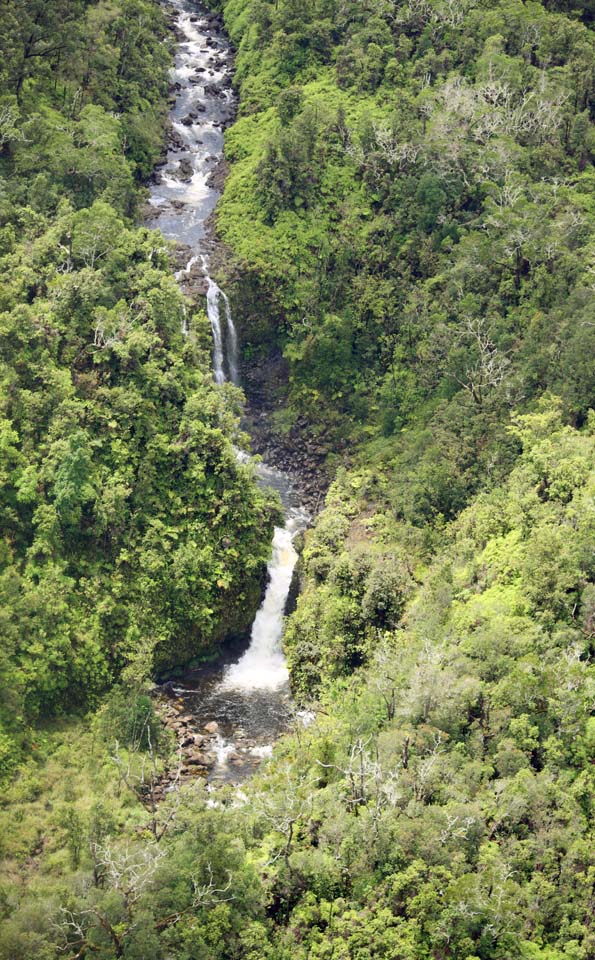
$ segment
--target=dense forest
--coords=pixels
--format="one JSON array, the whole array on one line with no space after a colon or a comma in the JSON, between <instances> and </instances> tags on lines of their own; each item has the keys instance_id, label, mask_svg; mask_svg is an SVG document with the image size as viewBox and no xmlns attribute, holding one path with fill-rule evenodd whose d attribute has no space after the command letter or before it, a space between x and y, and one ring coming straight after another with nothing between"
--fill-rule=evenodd
<instances>
[{"instance_id":1,"label":"dense forest","mask_svg":"<svg viewBox=\"0 0 595 960\"><path fill-rule=\"evenodd\" d=\"M222 269L241 334L244 369L276 370L274 429L283 436L305 421L334 478L321 512L302 541L297 605L287 622L285 647L296 705L310 711L247 784L208 790L199 778L147 806L145 785L173 753L147 692L159 670L208 651L252 622L278 508L238 458L240 391L211 383L210 332L201 305L185 299L174 280L171 249L158 232L138 226L144 187L162 148L174 41L165 6L153 0L0 0L0 297L2 613L0 957L10 960L166 960L592 960L595 956L595 311L595 64L594 5L575 0L212 0L236 49L237 121L226 133L227 181L216 220L227 263Z\"/></svg>"}]
</instances>

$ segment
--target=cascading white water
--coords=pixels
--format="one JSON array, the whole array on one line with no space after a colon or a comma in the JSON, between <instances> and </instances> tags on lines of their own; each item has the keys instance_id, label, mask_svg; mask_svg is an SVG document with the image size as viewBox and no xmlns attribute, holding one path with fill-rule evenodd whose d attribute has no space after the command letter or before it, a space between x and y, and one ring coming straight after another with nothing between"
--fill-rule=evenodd
<instances>
[{"instance_id":1,"label":"cascading white water","mask_svg":"<svg viewBox=\"0 0 595 960\"><path fill-rule=\"evenodd\" d=\"M211 180L215 160L223 155L223 124L229 116L233 96L229 80L230 64L226 40L211 32L207 21L197 16L195 6L186 0L169 0L177 13L177 27L182 36L172 77L178 91L171 115L174 137L165 165L151 189L151 202L157 214L152 221L166 236L186 245L193 253L184 269L175 274L179 282L190 281L195 264L200 263L207 285L207 311L213 337L213 375L216 383L240 383L238 338L228 297L210 276L206 224L219 196ZM285 526L275 529L265 597L253 623L249 646L243 656L215 677L199 671L196 679L190 671L179 692L198 724L215 720L220 728L212 748L217 761L212 776L217 779L240 775L236 763L249 765L268 755L275 738L288 722L288 673L282 649L284 615L297 556L293 543L296 532L307 525L307 515L297 505L288 477L261 464L255 468L261 484L277 488L288 512ZM188 334L188 322L184 316L182 330ZM238 459L245 463L247 456L238 450Z\"/></svg>"},{"instance_id":2,"label":"cascading white water","mask_svg":"<svg viewBox=\"0 0 595 960\"><path fill-rule=\"evenodd\" d=\"M224 368L224 359L223 334L222 330L219 305L220 297L220 290L216 283L207 275L208 284L207 299L207 312L211 327L213 338L213 373L216 384L223 384L226 379Z\"/></svg>"},{"instance_id":3,"label":"cascading white water","mask_svg":"<svg viewBox=\"0 0 595 960\"><path fill-rule=\"evenodd\" d=\"M233 320L229 300L227 296L210 276L207 258L203 255L201 259L204 273L208 283L207 298L207 312L212 331L214 347L213 352L213 368L215 383L222 384L228 379L236 385L240 385L238 353L239 349L237 332ZM226 329L224 333L221 317L221 302L223 302L225 313ZM227 364L228 376L224 371Z\"/></svg>"},{"instance_id":4,"label":"cascading white water","mask_svg":"<svg viewBox=\"0 0 595 960\"><path fill-rule=\"evenodd\" d=\"M238 662L228 668L221 685L225 688L235 688L244 690L275 689L284 685L288 680L288 673L281 643L283 632L285 607L297 558L291 530L287 527L274 529L273 554L268 567L269 580L264 599L253 623L249 648Z\"/></svg>"},{"instance_id":5,"label":"cascading white water","mask_svg":"<svg viewBox=\"0 0 595 960\"><path fill-rule=\"evenodd\" d=\"M240 385L238 357L238 338L236 329L233 320L229 300L226 294L221 291L225 307L228 343L228 360L229 376L232 383Z\"/></svg>"}]
</instances>

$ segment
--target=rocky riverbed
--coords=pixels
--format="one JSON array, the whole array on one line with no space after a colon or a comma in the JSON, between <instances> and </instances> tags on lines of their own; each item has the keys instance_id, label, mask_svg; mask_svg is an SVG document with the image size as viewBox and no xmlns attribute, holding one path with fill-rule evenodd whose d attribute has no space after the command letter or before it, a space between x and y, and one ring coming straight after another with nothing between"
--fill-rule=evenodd
<instances>
[{"instance_id":1,"label":"rocky riverbed","mask_svg":"<svg viewBox=\"0 0 595 960\"><path fill-rule=\"evenodd\" d=\"M156 689L156 712L165 729L173 736L175 757L168 765L153 788L153 799L162 800L173 783L182 784L198 777L208 779L215 771L220 760L221 733L217 721L208 721L199 727L196 716L188 712L188 707L184 700L178 697L170 697ZM226 759L227 764L241 763L241 757L237 754L232 755L228 753Z\"/></svg>"}]
</instances>

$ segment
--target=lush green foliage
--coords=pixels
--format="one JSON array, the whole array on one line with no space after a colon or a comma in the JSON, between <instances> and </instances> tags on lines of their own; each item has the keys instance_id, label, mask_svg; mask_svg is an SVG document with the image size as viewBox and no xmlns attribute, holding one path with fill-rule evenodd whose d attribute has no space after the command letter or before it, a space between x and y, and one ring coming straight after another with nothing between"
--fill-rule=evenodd
<instances>
[{"instance_id":1,"label":"lush green foliage","mask_svg":"<svg viewBox=\"0 0 595 960\"><path fill-rule=\"evenodd\" d=\"M230 440L237 435L235 394L224 397L211 384L208 323L200 311L192 319L192 337L180 333L186 304L174 281L168 248L160 234L135 227L129 218L142 194L138 179L148 171L160 146L169 61L164 14L151 2L48 4L34 1L9 5L1 17L9 54L2 63L0 186L0 447L2 542L0 553L2 759L7 771L14 760L10 737L26 736L27 723L95 701L124 670L130 683L200 652L232 631L245 628L257 603L272 517L247 468L238 465Z\"/></svg>"},{"instance_id":2,"label":"lush green foliage","mask_svg":"<svg viewBox=\"0 0 595 960\"><path fill-rule=\"evenodd\" d=\"M291 370L290 408L333 428L335 437L385 437L372 456L394 463L394 479L406 518L422 525L439 516L453 517L486 479L505 476L515 453L502 430L512 410L548 389L562 397L566 415L579 425L594 402L592 271L595 49L588 7L582 21L561 4L499 0L311 2L231 0L223 5L229 30L239 47L237 80L242 99L241 118L227 137L231 173L219 216L220 229L244 267L237 303L245 308L245 337L253 349L281 345Z\"/></svg>"},{"instance_id":3,"label":"lush green foliage","mask_svg":"<svg viewBox=\"0 0 595 960\"><path fill-rule=\"evenodd\" d=\"M75 956L80 949L101 957L178 957L187 960L307 960L317 959L447 960L587 960L594 948L591 920L593 860L593 704L595 440L591 429L581 433L561 423L558 403L543 403L537 413L516 418L514 429L524 451L505 486L480 496L450 527L441 553L431 564L381 563L390 543L394 556L399 533L368 495L366 476L340 478L303 559L307 581L290 634L290 650L306 687L314 689L303 632L314 646L324 684L315 722L278 746L274 759L242 795L222 791L214 807L199 786L185 788L150 815L141 810L129 789L115 788L114 773L125 768L128 787L139 764L138 717L116 697L97 719L91 766L78 771L65 797L63 770L73 757L59 733L43 745L10 793L10 814L20 804L19 825L6 851L15 876L27 856L44 867L22 895L5 893L12 914L0 941L0 955L12 958ZM41 795L52 796L52 812L42 814L41 838L33 826ZM128 739L127 753L109 761L104 743ZM350 676L354 649L368 665ZM307 620L313 610L322 622L315 630ZM108 790L103 806L96 795Z\"/></svg>"},{"instance_id":4,"label":"lush green foliage","mask_svg":"<svg viewBox=\"0 0 595 960\"><path fill-rule=\"evenodd\" d=\"M241 117L227 136L231 170L219 224L241 267L235 299L243 308L246 351L282 347L292 374L286 420L305 409L317 428L350 438L355 463L340 471L301 556L301 595L285 639L296 693L315 718L280 742L271 760L243 792L223 789L214 800L198 783L171 794L157 810L139 805L145 785L169 758L147 699L116 688L94 719L41 736L5 797L5 877L0 957L214 960L590 960L593 956L595 694L595 448L592 290L594 53L591 5L580 2L444 0L219 0L238 54ZM2 307L6 424L2 434L7 608L3 668L7 719L27 705L64 704L73 688L96 692L120 671L134 677L146 649L166 659L174 636L212 636L223 616L213 582L235 597L240 566L263 556L256 528L265 506L231 456L226 438L234 419L207 382L204 326L184 345L179 334L181 304L158 239L124 221L137 160L128 156L114 197L115 172L84 199L65 174L55 200L9 194L3 251L11 273ZM18 112L40 84L49 110L56 110L48 76L17 49L5 70L11 99L6 169L32 170L36 148L19 136ZM214 537L200 553L194 546L206 523ZM39 625L50 642L28 647ZM103 103L99 95L72 122Z\"/></svg>"}]
</instances>

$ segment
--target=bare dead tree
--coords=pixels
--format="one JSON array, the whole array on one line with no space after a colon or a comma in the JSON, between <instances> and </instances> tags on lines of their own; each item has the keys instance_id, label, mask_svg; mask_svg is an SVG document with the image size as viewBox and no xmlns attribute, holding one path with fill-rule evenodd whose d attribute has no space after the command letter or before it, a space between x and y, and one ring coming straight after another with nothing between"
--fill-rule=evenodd
<instances>
[{"instance_id":1,"label":"bare dead tree","mask_svg":"<svg viewBox=\"0 0 595 960\"><path fill-rule=\"evenodd\" d=\"M93 953L101 949L91 940L94 929L98 927L106 933L111 940L115 956L120 958L124 953L127 939L137 922L135 908L148 888L152 885L158 865L165 855L165 849L152 843L147 847L132 851L128 847L121 853L114 853L109 845L101 847L100 854L112 887L121 897L126 916L126 921L113 922L105 911L95 904L75 912L65 907L60 907L59 918L54 925L64 941L58 949L72 960L83 960L89 952ZM231 891L233 878L230 872L227 876L227 882L222 885L215 880L211 864L207 864L207 880L190 877L192 892L189 902L185 907L155 920L154 929L159 933L175 925L184 917L202 908L230 901L235 898Z\"/></svg>"},{"instance_id":2,"label":"bare dead tree","mask_svg":"<svg viewBox=\"0 0 595 960\"><path fill-rule=\"evenodd\" d=\"M141 743L146 737L147 751L129 750L123 753L117 740L111 758L117 768L119 777L119 791L124 783L148 808L151 815L148 826L156 843L162 839L176 817L180 802L180 796L178 788L181 779L182 765L182 749L178 748L176 768L173 777L169 779L171 800L169 805L163 812L160 793L163 777L160 767L158 750L152 735L151 726L148 716L143 719L140 729L136 732L136 742Z\"/></svg>"},{"instance_id":3,"label":"bare dead tree","mask_svg":"<svg viewBox=\"0 0 595 960\"><path fill-rule=\"evenodd\" d=\"M464 377L455 376L456 381L470 394L477 405L482 406L487 392L501 384L505 378L510 361L507 356L500 351L492 340L487 321L483 318L466 317L465 322L465 339L470 342L476 353L476 360L466 368Z\"/></svg>"},{"instance_id":4,"label":"bare dead tree","mask_svg":"<svg viewBox=\"0 0 595 960\"><path fill-rule=\"evenodd\" d=\"M304 819L312 807L313 791L308 788L314 785L309 778L301 777L296 781L292 780L291 773L288 767L284 772L286 787L282 794L277 791L272 797L262 792L255 796L254 803L257 810L264 819L282 839L277 851L269 861L269 866L282 858L289 872L293 872L290 859L297 825Z\"/></svg>"},{"instance_id":5,"label":"bare dead tree","mask_svg":"<svg viewBox=\"0 0 595 960\"><path fill-rule=\"evenodd\" d=\"M439 756L443 752L442 743L443 736L441 732L434 733L432 744L429 750L422 756L415 759L410 766L412 781L414 799L421 803L426 802L431 794L433 788L434 778Z\"/></svg>"},{"instance_id":6,"label":"bare dead tree","mask_svg":"<svg viewBox=\"0 0 595 960\"><path fill-rule=\"evenodd\" d=\"M468 837L470 829L476 822L476 818L471 816L462 817L458 815L454 815L447 812L445 819L445 824L440 833L440 843L444 844L453 839L465 840Z\"/></svg>"},{"instance_id":7,"label":"bare dead tree","mask_svg":"<svg viewBox=\"0 0 595 960\"><path fill-rule=\"evenodd\" d=\"M185 916L202 907L208 907L234 900L235 896L230 893L232 886L232 875L229 871L227 882L224 886L218 886L214 878L211 864L207 864L208 881L200 882L195 876L191 878L193 893L191 901L187 907L158 920L155 925L155 929L160 932L176 924Z\"/></svg>"},{"instance_id":8,"label":"bare dead tree","mask_svg":"<svg viewBox=\"0 0 595 960\"><path fill-rule=\"evenodd\" d=\"M0 152L1 154L10 143L21 142L28 142L24 132L19 125L20 117L18 112L10 105L5 105L0 107Z\"/></svg>"},{"instance_id":9,"label":"bare dead tree","mask_svg":"<svg viewBox=\"0 0 595 960\"><path fill-rule=\"evenodd\" d=\"M349 745L345 764L335 763L328 764L318 760L318 765L326 769L333 769L340 773L348 786L348 794L345 799L348 806L357 814L358 808L366 803L369 797L369 785L371 780L377 781L378 771L378 756L372 757L370 747L375 742L372 737L365 738L357 737Z\"/></svg>"},{"instance_id":10,"label":"bare dead tree","mask_svg":"<svg viewBox=\"0 0 595 960\"><path fill-rule=\"evenodd\" d=\"M116 344L124 341L135 325L138 318L133 316L129 307L126 309L121 309L115 319L111 317L108 319L104 311L100 312L97 317L94 332L93 346L100 350L111 348Z\"/></svg>"}]
</instances>

